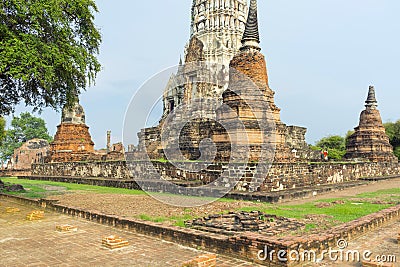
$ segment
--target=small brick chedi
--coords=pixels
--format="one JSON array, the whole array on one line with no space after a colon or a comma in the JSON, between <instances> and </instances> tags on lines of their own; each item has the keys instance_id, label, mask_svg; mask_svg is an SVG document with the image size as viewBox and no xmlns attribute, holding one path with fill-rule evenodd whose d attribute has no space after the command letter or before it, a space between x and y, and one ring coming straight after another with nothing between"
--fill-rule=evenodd
<instances>
[{"instance_id":1,"label":"small brick chedi","mask_svg":"<svg viewBox=\"0 0 400 267\"><path fill-rule=\"evenodd\" d=\"M382 121L379 110L377 108L377 103L374 86L370 86L367 100L365 105L366 109L361 113L359 126L355 128L355 133L350 136L347 145L347 153L344 158L351 159L366 159L372 162L398 162L397 158L393 153L393 147L390 145L389 138L386 133Z\"/></svg>"},{"instance_id":2,"label":"small brick chedi","mask_svg":"<svg viewBox=\"0 0 400 267\"><path fill-rule=\"evenodd\" d=\"M55 136L54 141L50 144L50 148L48 160L50 162L62 162L83 161L91 157L94 153L94 143L89 132L89 128L85 123L85 113L83 108L78 102L72 107L63 107L61 124L57 128L57 132Z\"/></svg>"}]
</instances>

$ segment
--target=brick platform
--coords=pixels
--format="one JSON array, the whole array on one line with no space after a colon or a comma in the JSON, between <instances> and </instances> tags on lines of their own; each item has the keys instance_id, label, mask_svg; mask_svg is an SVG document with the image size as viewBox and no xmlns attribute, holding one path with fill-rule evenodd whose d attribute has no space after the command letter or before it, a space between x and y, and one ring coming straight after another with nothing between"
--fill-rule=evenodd
<instances>
[{"instance_id":1,"label":"brick platform","mask_svg":"<svg viewBox=\"0 0 400 267\"><path fill-rule=\"evenodd\" d=\"M4 206L15 206L22 210L16 214L10 214L0 211L0 266L14 267L27 266L47 266L64 267L87 266L117 266L154 267L180 267L185 262L207 252L182 246L156 238L135 233L110 226L102 225L82 219L46 211L45 219L31 223L25 221L25 214L32 210L32 206L10 198L0 197L0 203ZM127 248L112 250L102 248L101 237L110 235L123 236L131 244ZM247 267L256 267L260 265L250 263L230 257L217 255L217 267L230 267L234 266ZM74 232L61 234L55 230L55 226L63 224L74 225L79 229Z\"/></svg>"},{"instance_id":2,"label":"brick platform","mask_svg":"<svg viewBox=\"0 0 400 267\"><path fill-rule=\"evenodd\" d=\"M282 250L288 252L294 250L301 251L305 250L314 251L318 253L329 248L336 248L338 240L345 240L350 241L360 236L376 230L400 218L400 205L383 210L377 213L366 216L359 219L333 228L322 233L305 236L269 237L256 233L245 232L232 236L227 236L190 229L168 226L159 223L155 223L139 220L132 220L113 215L107 215L91 211L87 211L65 206L44 200L37 201L29 199L17 198L14 196L3 196L10 199L17 199L28 204L41 206L43 201L47 202L46 209L70 215L76 217L123 229L158 237L164 240L178 243L195 248L202 248L208 251L228 255L247 260L251 260L259 264L270 266L294 266L300 264L297 262L284 262L280 261L276 258L263 261L258 258L258 253L266 247L272 250L278 251Z\"/></svg>"},{"instance_id":3,"label":"brick platform","mask_svg":"<svg viewBox=\"0 0 400 267\"><path fill-rule=\"evenodd\" d=\"M20 209L11 207L7 207L6 210L7 213L13 213L20 212Z\"/></svg>"},{"instance_id":4,"label":"brick platform","mask_svg":"<svg viewBox=\"0 0 400 267\"><path fill-rule=\"evenodd\" d=\"M30 221L39 220L44 218L44 211L33 211L29 213L26 217L26 219Z\"/></svg>"},{"instance_id":5,"label":"brick platform","mask_svg":"<svg viewBox=\"0 0 400 267\"><path fill-rule=\"evenodd\" d=\"M125 247L129 246L129 242L119 236L111 235L112 236L104 237L102 240L102 245L107 248L110 249L116 249Z\"/></svg>"},{"instance_id":6,"label":"brick platform","mask_svg":"<svg viewBox=\"0 0 400 267\"><path fill-rule=\"evenodd\" d=\"M205 254L203 255L197 256L196 258L187 262L182 265L182 267L216 267L216 255L214 254Z\"/></svg>"}]
</instances>

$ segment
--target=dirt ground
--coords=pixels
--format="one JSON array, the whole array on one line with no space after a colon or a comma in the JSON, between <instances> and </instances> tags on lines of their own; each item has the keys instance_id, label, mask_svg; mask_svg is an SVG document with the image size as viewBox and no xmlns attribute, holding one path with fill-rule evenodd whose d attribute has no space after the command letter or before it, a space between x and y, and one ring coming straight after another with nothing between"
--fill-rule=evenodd
<instances>
[{"instance_id":1,"label":"dirt ground","mask_svg":"<svg viewBox=\"0 0 400 267\"><path fill-rule=\"evenodd\" d=\"M62 204L87 210L98 211L106 214L122 216L129 218L139 218L142 216L147 216L152 218L165 217L171 217L175 216L180 217L186 216L203 217L209 215L230 211L234 211L243 207L262 205L258 203L242 201L222 202L216 202L203 206L190 208L178 207L174 207L158 201L150 196L144 195L125 195L105 194L85 193L79 193L56 195L47 198L58 200ZM284 205L297 204L301 204L317 200L355 196L357 194L369 192L374 192L378 190L400 187L400 178L397 179L375 182L355 188L351 188L341 191L333 192L311 198L294 200L289 202L285 202Z\"/></svg>"},{"instance_id":2,"label":"dirt ground","mask_svg":"<svg viewBox=\"0 0 400 267\"><path fill-rule=\"evenodd\" d=\"M57 195L48 197L48 199L52 199L59 200L61 205L62 204L87 210L95 210L106 214L122 216L129 218L139 218L142 214L154 218L163 217L184 216L186 215L200 217L239 209L243 207L250 206L261 205L256 203L240 201L230 202L215 202L204 206L188 208L171 206L167 204L158 201L150 196L144 195L131 195L109 194L83 193L76 193L72 194Z\"/></svg>"}]
</instances>

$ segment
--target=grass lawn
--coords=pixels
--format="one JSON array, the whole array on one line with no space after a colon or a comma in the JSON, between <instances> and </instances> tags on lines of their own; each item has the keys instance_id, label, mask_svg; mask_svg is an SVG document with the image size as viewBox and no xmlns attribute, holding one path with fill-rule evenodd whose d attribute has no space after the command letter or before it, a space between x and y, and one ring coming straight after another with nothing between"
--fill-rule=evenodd
<instances>
[{"instance_id":1,"label":"grass lawn","mask_svg":"<svg viewBox=\"0 0 400 267\"><path fill-rule=\"evenodd\" d=\"M305 204L295 205L273 204L264 204L255 206L252 206L250 201L248 207L241 208L235 211L244 211L248 212L255 211L260 211L268 214L303 220L310 215L322 215L323 220L321 221L324 225L312 223L306 224L305 231L307 232L317 228L329 228L339 224L349 222L362 217L382 210L395 205L400 204L400 189L395 190L387 190L374 192L374 196L385 198L389 196L394 192L397 192L397 202L389 204L378 204L370 202L370 195L363 196L362 194L356 196L358 201L355 202L350 198L331 199L318 201L312 201ZM188 214L185 214L181 216L167 217L151 217L145 214L141 214L139 218L144 220L156 222L173 222L174 225L184 227L184 221L195 219L195 217ZM332 203L331 206L319 208L317 204L322 202L327 203ZM340 204L332 204L338 202L339 200ZM364 202L361 200L365 198Z\"/></svg>"},{"instance_id":2,"label":"grass lawn","mask_svg":"<svg viewBox=\"0 0 400 267\"><path fill-rule=\"evenodd\" d=\"M354 203L351 201L343 199L335 199L344 201L344 204L335 204L329 207L318 208L316 205L319 202L311 202L306 204L286 206L287 205L280 206L276 206L266 205L262 208L258 207L249 207L240 209L246 211L251 211L256 209L261 211L267 214L272 214L276 215L290 218L303 219L307 215L326 215L331 217L333 221L344 222L348 222L364 216L370 214L374 213L394 205L386 204L372 204L367 202L359 203Z\"/></svg>"},{"instance_id":3,"label":"grass lawn","mask_svg":"<svg viewBox=\"0 0 400 267\"><path fill-rule=\"evenodd\" d=\"M45 188L49 186L54 187L58 187L67 191L71 192L76 191L74 192L83 191L96 193L103 194L116 194L139 195L145 195L146 193L142 191L138 190L134 190L118 188L107 187L77 184L58 182L32 180L12 178L0 178L5 184L20 184L26 189L26 193L8 193L11 194L15 194L23 196L30 198L43 198L50 194L61 194L63 191L55 190L46 190Z\"/></svg>"}]
</instances>

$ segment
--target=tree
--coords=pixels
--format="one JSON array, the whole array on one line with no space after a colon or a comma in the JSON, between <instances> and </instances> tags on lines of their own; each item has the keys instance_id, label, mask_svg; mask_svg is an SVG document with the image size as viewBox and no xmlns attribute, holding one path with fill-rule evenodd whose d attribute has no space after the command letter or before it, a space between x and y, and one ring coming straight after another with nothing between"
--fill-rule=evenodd
<instances>
[{"instance_id":1,"label":"tree","mask_svg":"<svg viewBox=\"0 0 400 267\"><path fill-rule=\"evenodd\" d=\"M329 155L329 158L336 160L341 160L346 153L346 138L345 138L341 136L335 135L333 136L329 136L321 139L320 141L316 142L316 145L312 148L315 150L327 150Z\"/></svg>"},{"instance_id":2,"label":"tree","mask_svg":"<svg viewBox=\"0 0 400 267\"><path fill-rule=\"evenodd\" d=\"M5 137L6 133L5 129L6 125L6 122L4 118L0 117L0 147L2 144L2 142Z\"/></svg>"},{"instance_id":3,"label":"tree","mask_svg":"<svg viewBox=\"0 0 400 267\"><path fill-rule=\"evenodd\" d=\"M386 130L386 134L389 136L390 142L394 149L394 153L400 160L400 120L394 123L392 122L385 123L384 125Z\"/></svg>"},{"instance_id":4,"label":"tree","mask_svg":"<svg viewBox=\"0 0 400 267\"><path fill-rule=\"evenodd\" d=\"M22 101L38 109L45 107L59 108L66 104L72 105L81 91L94 82L96 75L100 70L100 65L96 57L99 51L101 37L93 22L95 12L98 12L96 4L93 0L31 0L27 1L13 0L2 0L0 4L0 116L11 114L14 110L14 106Z\"/></svg>"},{"instance_id":5,"label":"tree","mask_svg":"<svg viewBox=\"0 0 400 267\"><path fill-rule=\"evenodd\" d=\"M43 119L32 116L30 113L26 112L21 114L20 117L14 117L11 123L11 129L7 130L5 138L1 147L0 148L0 158L4 161L8 161L13 154L15 149L21 147L23 143L30 140L35 138L44 139L51 142L53 138L49 135L47 130L45 121Z\"/></svg>"},{"instance_id":6,"label":"tree","mask_svg":"<svg viewBox=\"0 0 400 267\"><path fill-rule=\"evenodd\" d=\"M349 141L349 139L355 132L355 130L350 130L346 133L345 142L345 146L347 146Z\"/></svg>"}]
</instances>

